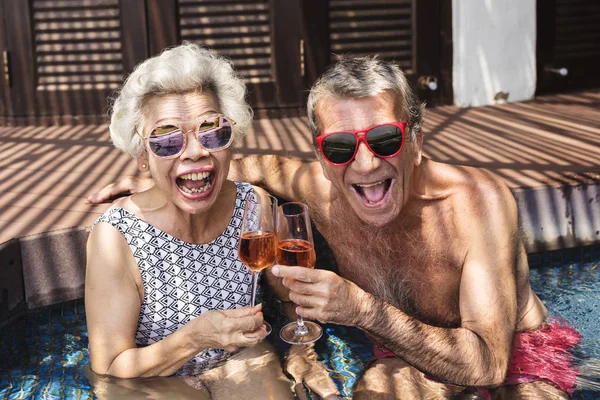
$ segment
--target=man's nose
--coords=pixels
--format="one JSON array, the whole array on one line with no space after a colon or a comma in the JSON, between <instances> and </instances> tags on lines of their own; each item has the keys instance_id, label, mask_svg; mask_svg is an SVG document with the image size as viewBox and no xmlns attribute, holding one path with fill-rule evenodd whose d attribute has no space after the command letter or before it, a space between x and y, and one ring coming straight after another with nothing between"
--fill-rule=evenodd
<instances>
[{"instance_id":1,"label":"man's nose","mask_svg":"<svg viewBox=\"0 0 600 400\"><path fill-rule=\"evenodd\" d=\"M371 151L364 142L360 142L357 150L355 158L351 164L353 168L359 172L363 173L367 173L372 171L380 166L381 160L376 156Z\"/></svg>"},{"instance_id":2,"label":"man's nose","mask_svg":"<svg viewBox=\"0 0 600 400\"><path fill-rule=\"evenodd\" d=\"M198 139L196 134L192 132L187 132L187 144L185 149L181 156L182 159L188 159L194 161L204 157L206 157L210 154L200 143Z\"/></svg>"}]
</instances>

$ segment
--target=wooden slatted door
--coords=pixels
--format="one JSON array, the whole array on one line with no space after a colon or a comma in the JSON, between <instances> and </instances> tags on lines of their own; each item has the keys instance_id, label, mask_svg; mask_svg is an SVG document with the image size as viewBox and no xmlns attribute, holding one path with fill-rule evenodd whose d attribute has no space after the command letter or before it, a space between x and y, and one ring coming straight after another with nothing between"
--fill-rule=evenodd
<instances>
[{"instance_id":1,"label":"wooden slatted door","mask_svg":"<svg viewBox=\"0 0 600 400\"><path fill-rule=\"evenodd\" d=\"M408 75L414 75L413 12L412 0L330 0L329 17L330 45L330 58L333 63L340 54L351 54L355 56L361 56L377 54L382 58L394 60Z\"/></svg>"},{"instance_id":2,"label":"wooden slatted door","mask_svg":"<svg viewBox=\"0 0 600 400\"><path fill-rule=\"evenodd\" d=\"M543 2L538 2L538 29L537 47L538 69L538 93L560 92L578 89L600 87L600 2L596 0L550 0Z\"/></svg>"},{"instance_id":3,"label":"wooden slatted door","mask_svg":"<svg viewBox=\"0 0 600 400\"><path fill-rule=\"evenodd\" d=\"M441 14L442 5L448 6L446 12L452 12L448 1L417 0L329 0L329 47L330 61L334 62L340 55L348 54L356 56L377 55L382 58L392 60L403 69L412 85L416 90L421 98L431 104L441 104L451 102L451 79L447 82L443 82L452 72L443 73L441 61L444 50L442 39L442 18L451 18ZM451 48L451 36L450 43L446 48ZM451 68L451 62L445 64Z\"/></svg>"},{"instance_id":4,"label":"wooden slatted door","mask_svg":"<svg viewBox=\"0 0 600 400\"><path fill-rule=\"evenodd\" d=\"M297 16L294 16L294 2L264 0L178 0L179 40L197 43L231 59L237 71L247 83L252 105L259 108L274 108L297 107L302 105L300 68L298 59L300 38Z\"/></svg>"},{"instance_id":5,"label":"wooden slatted door","mask_svg":"<svg viewBox=\"0 0 600 400\"><path fill-rule=\"evenodd\" d=\"M131 0L126 2L128 6L142 5L141 12L142 17L141 24L123 30L123 14L120 0L62 0L58 1L38 0L25 1L19 0L5 0L5 13L13 18L5 19L7 48L10 56L10 70L13 113L14 117L82 115L105 115L108 96L121 84L126 73L147 53L143 36L140 43L132 43L132 32L145 35L145 28L143 1ZM142 49L129 51L140 44Z\"/></svg>"}]
</instances>

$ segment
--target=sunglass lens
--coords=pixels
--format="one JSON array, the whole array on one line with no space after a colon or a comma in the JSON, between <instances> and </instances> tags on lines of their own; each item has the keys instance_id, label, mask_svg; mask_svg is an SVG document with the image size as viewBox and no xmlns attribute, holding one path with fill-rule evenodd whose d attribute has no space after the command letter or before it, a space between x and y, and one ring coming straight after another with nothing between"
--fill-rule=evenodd
<instances>
[{"instance_id":1,"label":"sunglass lens","mask_svg":"<svg viewBox=\"0 0 600 400\"><path fill-rule=\"evenodd\" d=\"M402 145L403 138L400 128L394 125L384 125L372 129L367 132L366 137L367 141L373 152L380 156L390 156L398 152Z\"/></svg>"},{"instance_id":2,"label":"sunglass lens","mask_svg":"<svg viewBox=\"0 0 600 400\"><path fill-rule=\"evenodd\" d=\"M326 136L322 142L322 150L323 154L331 163L338 164L343 164L351 160L355 152L356 146L356 140L355 136L349 133L338 133Z\"/></svg>"},{"instance_id":3,"label":"sunglass lens","mask_svg":"<svg viewBox=\"0 0 600 400\"><path fill-rule=\"evenodd\" d=\"M222 127L209 131L202 133L199 138L201 145L206 148L210 150L223 148L227 146L231 143L232 137L232 128L228 123L224 123Z\"/></svg>"},{"instance_id":4,"label":"sunglass lens","mask_svg":"<svg viewBox=\"0 0 600 400\"><path fill-rule=\"evenodd\" d=\"M184 145L184 136L182 131L178 129L178 130L166 134L160 135L151 135L149 139L149 147L153 153L160 157L167 157L175 155L179 153L182 149Z\"/></svg>"}]
</instances>

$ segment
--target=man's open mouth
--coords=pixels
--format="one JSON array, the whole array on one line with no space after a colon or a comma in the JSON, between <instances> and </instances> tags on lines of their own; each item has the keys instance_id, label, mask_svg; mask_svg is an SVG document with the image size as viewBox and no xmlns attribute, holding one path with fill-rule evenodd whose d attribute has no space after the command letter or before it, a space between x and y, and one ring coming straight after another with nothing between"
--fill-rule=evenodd
<instances>
[{"instance_id":1,"label":"man's open mouth","mask_svg":"<svg viewBox=\"0 0 600 400\"><path fill-rule=\"evenodd\" d=\"M385 197L392 183L392 179L384 179L384 180L372 183L358 184L353 184L352 187L361 198L368 204L374 204L382 201Z\"/></svg>"},{"instance_id":2,"label":"man's open mouth","mask_svg":"<svg viewBox=\"0 0 600 400\"><path fill-rule=\"evenodd\" d=\"M176 183L181 190L186 193L191 194L195 194L202 193L207 191L211 188L214 177L214 175L212 172L204 171L205 172L191 173L187 174L177 177Z\"/></svg>"}]
</instances>

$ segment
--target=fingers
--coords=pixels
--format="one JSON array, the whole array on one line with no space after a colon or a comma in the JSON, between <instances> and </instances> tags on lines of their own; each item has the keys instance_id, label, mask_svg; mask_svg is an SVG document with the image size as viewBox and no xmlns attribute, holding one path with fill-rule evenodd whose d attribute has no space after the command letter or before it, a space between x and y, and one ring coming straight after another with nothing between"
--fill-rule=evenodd
<instances>
[{"instance_id":1,"label":"fingers","mask_svg":"<svg viewBox=\"0 0 600 400\"><path fill-rule=\"evenodd\" d=\"M87 199L87 201L92 204L98 204L102 203L107 202L114 196L115 184L109 184L103 188L99 191L91 195Z\"/></svg>"},{"instance_id":2,"label":"fingers","mask_svg":"<svg viewBox=\"0 0 600 400\"><path fill-rule=\"evenodd\" d=\"M251 331L242 332L242 334L245 339L262 341L270 332L271 331L267 330L266 324L262 323L259 327Z\"/></svg>"},{"instance_id":3,"label":"fingers","mask_svg":"<svg viewBox=\"0 0 600 400\"><path fill-rule=\"evenodd\" d=\"M240 331L244 333L253 332L259 330L264 323L264 317L262 313L262 304L254 307L244 307L225 311L228 317L228 321L231 325L231 331Z\"/></svg>"},{"instance_id":4,"label":"fingers","mask_svg":"<svg viewBox=\"0 0 600 400\"><path fill-rule=\"evenodd\" d=\"M306 307L298 306L295 310L297 315L299 315L308 320L319 321L323 323L325 323L330 322L330 321L323 317L321 313L315 308Z\"/></svg>"},{"instance_id":5,"label":"fingers","mask_svg":"<svg viewBox=\"0 0 600 400\"><path fill-rule=\"evenodd\" d=\"M319 282L322 278L323 274L329 271L317 270L302 267L290 266L274 265L271 270L274 276L285 278L292 278L301 281L311 283Z\"/></svg>"},{"instance_id":6,"label":"fingers","mask_svg":"<svg viewBox=\"0 0 600 400\"><path fill-rule=\"evenodd\" d=\"M316 296L300 294L295 292L290 292L290 300L295 304L302 307L309 308L325 308L327 305L327 300Z\"/></svg>"},{"instance_id":7,"label":"fingers","mask_svg":"<svg viewBox=\"0 0 600 400\"><path fill-rule=\"evenodd\" d=\"M227 315L228 317L233 318L237 318L255 315L256 314L262 312L262 304L259 304L251 308L250 306L242 307L234 309L227 310L223 310Z\"/></svg>"},{"instance_id":8,"label":"fingers","mask_svg":"<svg viewBox=\"0 0 600 400\"><path fill-rule=\"evenodd\" d=\"M153 180L150 178L141 178L128 176L128 177L119 178L117 181L106 186L97 192L91 195L87 199L88 202L94 204L98 204L111 201L118 197L119 197L133 193L137 193L151 188L154 184Z\"/></svg>"},{"instance_id":9,"label":"fingers","mask_svg":"<svg viewBox=\"0 0 600 400\"><path fill-rule=\"evenodd\" d=\"M107 185L99 191L93 194L87 198L88 202L94 204L98 204L112 201L121 196L130 195L132 187L135 187L135 184L130 177L120 179L114 183Z\"/></svg>"},{"instance_id":10,"label":"fingers","mask_svg":"<svg viewBox=\"0 0 600 400\"><path fill-rule=\"evenodd\" d=\"M238 330L245 332L254 331L260 328L264 324L264 319L262 313L259 313L254 315L240 318L237 320Z\"/></svg>"},{"instance_id":11,"label":"fingers","mask_svg":"<svg viewBox=\"0 0 600 400\"><path fill-rule=\"evenodd\" d=\"M300 294L310 295L317 296L326 296L327 292L326 288L323 284L308 283L300 281L290 278L284 278L283 283L290 291Z\"/></svg>"}]
</instances>

